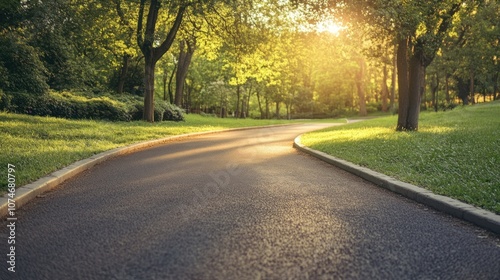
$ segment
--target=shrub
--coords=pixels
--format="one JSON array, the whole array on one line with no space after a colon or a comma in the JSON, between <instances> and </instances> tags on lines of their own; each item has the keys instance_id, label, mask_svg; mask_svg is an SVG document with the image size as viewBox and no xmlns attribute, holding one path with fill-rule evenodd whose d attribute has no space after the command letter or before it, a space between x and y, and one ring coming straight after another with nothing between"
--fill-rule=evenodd
<instances>
[{"instance_id":1,"label":"shrub","mask_svg":"<svg viewBox=\"0 0 500 280\"><path fill-rule=\"evenodd\" d=\"M184 111L180 108L173 104L167 103L166 102L165 112L164 110L163 116L163 120L178 121L184 121Z\"/></svg>"},{"instance_id":2,"label":"shrub","mask_svg":"<svg viewBox=\"0 0 500 280\"><path fill-rule=\"evenodd\" d=\"M162 100L158 101L155 101L155 105L154 118L156 122L163 121L184 121L184 113L182 109L174 105ZM135 110L132 114L132 120L141 120L143 116L144 105L141 103L135 104Z\"/></svg>"},{"instance_id":3,"label":"shrub","mask_svg":"<svg viewBox=\"0 0 500 280\"><path fill-rule=\"evenodd\" d=\"M131 121L131 115L127 107L123 103L105 99L106 98L83 98L70 95L66 95L58 93L45 94L38 96L25 93L14 93L6 97L11 99L11 102L3 102L4 96L2 99L2 104L6 105L4 109L13 112L23 114L43 116L51 116L72 119L101 119L113 121Z\"/></svg>"},{"instance_id":4,"label":"shrub","mask_svg":"<svg viewBox=\"0 0 500 280\"><path fill-rule=\"evenodd\" d=\"M5 94L0 88L0 110L3 111L7 111L10 107L11 106L12 96Z\"/></svg>"},{"instance_id":5,"label":"shrub","mask_svg":"<svg viewBox=\"0 0 500 280\"><path fill-rule=\"evenodd\" d=\"M121 95L103 94L97 96L91 93L52 92L38 96L25 93L14 93L6 94L0 91L0 110L5 110L16 113L43 116L51 116L70 119L99 119L113 121L122 121L141 120L143 115L143 101L141 97L125 94ZM155 121L171 120L176 121L184 121L183 110L162 100L155 101Z\"/></svg>"}]
</instances>

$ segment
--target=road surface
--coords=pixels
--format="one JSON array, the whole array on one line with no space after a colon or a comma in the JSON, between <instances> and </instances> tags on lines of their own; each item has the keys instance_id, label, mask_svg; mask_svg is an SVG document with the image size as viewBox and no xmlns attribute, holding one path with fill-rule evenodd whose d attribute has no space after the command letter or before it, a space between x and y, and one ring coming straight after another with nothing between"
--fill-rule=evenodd
<instances>
[{"instance_id":1,"label":"road surface","mask_svg":"<svg viewBox=\"0 0 500 280\"><path fill-rule=\"evenodd\" d=\"M3 221L0 233L0 249L3 257L0 279L500 279L500 250L498 237L465 223L410 201L293 149L291 140L300 133L327 126L323 124L307 124L214 134L178 141L107 161L69 181L19 210L16 232L16 273L7 272L8 235L7 222Z\"/></svg>"}]
</instances>

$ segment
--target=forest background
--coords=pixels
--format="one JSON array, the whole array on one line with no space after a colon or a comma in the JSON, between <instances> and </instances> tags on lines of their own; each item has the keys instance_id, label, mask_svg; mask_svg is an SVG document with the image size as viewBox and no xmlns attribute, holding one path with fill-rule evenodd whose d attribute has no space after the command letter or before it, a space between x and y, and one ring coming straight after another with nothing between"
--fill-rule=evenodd
<instances>
[{"instance_id":1,"label":"forest background","mask_svg":"<svg viewBox=\"0 0 500 280\"><path fill-rule=\"evenodd\" d=\"M471 104L499 99L500 3L491 0L473 1L444 0L440 1L333 1L238 0L230 1L196 0L185 1L135 0L61 0L31 1L7 0L0 3L0 109L18 113L76 118L120 120L144 119L148 121L182 120L182 112L205 114L222 117L281 118L324 118L359 115L375 112L399 112L398 130L417 130L419 110L448 110L459 104Z\"/></svg>"}]
</instances>

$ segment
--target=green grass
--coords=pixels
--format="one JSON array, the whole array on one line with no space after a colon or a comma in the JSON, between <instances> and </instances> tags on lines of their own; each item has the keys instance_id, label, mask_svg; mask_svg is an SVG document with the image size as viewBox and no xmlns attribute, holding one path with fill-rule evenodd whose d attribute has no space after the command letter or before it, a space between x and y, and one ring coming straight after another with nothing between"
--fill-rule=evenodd
<instances>
[{"instance_id":1,"label":"green grass","mask_svg":"<svg viewBox=\"0 0 500 280\"><path fill-rule=\"evenodd\" d=\"M7 189L7 167L9 163L16 166L16 181L17 187L26 184L64 167L74 162L104 151L142 141L193 132L219 130L229 128L290 123L289 121L240 119L223 119L190 114L186 116L186 122L164 122L151 124L143 122L114 122L79 120L71 120L48 117L38 117L0 112L0 145L1 149L0 162L0 173L4 180L0 180L0 193L5 193Z\"/></svg>"},{"instance_id":2,"label":"green grass","mask_svg":"<svg viewBox=\"0 0 500 280\"><path fill-rule=\"evenodd\" d=\"M302 144L391 176L403 181L424 187L436 193L451 197L495 212L500 214L500 101L484 104L457 108L452 111L434 113L430 112L421 114L418 132L395 132L397 116L384 117L310 133L302 136Z\"/></svg>"}]
</instances>

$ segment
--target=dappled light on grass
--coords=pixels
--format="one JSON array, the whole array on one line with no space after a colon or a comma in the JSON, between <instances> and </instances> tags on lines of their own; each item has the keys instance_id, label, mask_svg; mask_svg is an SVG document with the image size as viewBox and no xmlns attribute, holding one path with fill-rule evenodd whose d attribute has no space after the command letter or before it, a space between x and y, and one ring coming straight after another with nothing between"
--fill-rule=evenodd
<instances>
[{"instance_id":1,"label":"dappled light on grass","mask_svg":"<svg viewBox=\"0 0 500 280\"><path fill-rule=\"evenodd\" d=\"M419 129L419 132L422 133L442 134L447 134L457 130L458 127L454 127L438 126L424 126Z\"/></svg>"},{"instance_id":2,"label":"dappled light on grass","mask_svg":"<svg viewBox=\"0 0 500 280\"><path fill-rule=\"evenodd\" d=\"M302 137L302 143L310 147L397 178L429 189L436 193L446 195L500 213L500 149L500 102L456 109L450 112L430 113L422 113L419 132L396 132L394 126L396 117L388 117L366 121L307 134Z\"/></svg>"},{"instance_id":3,"label":"dappled light on grass","mask_svg":"<svg viewBox=\"0 0 500 280\"><path fill-rule=\"evenodd\" d=\"M315 133L315 137L310 139L306 137L310 144L316 144L320 145L323 143L340 142L338 143L356 141L361 141L367 139L386 137L390 133L391 129L382 127L373 127L369 128L361 127L359 128L347 129L326 130L319 132Z\"/></svg>"}]
</instances>

